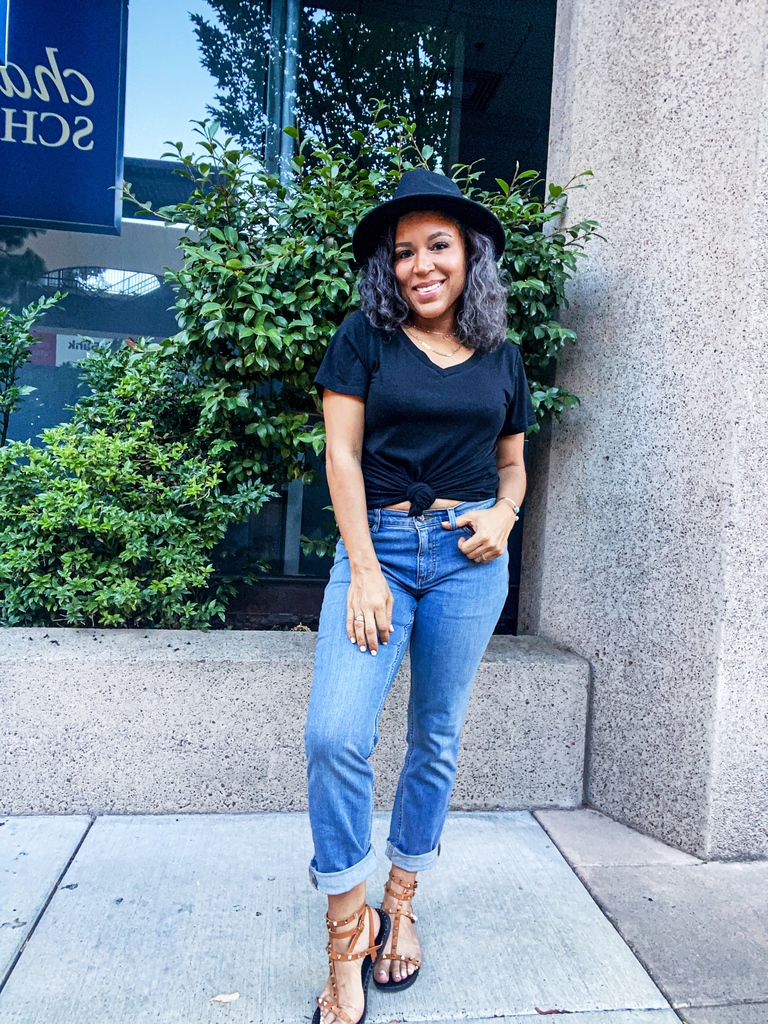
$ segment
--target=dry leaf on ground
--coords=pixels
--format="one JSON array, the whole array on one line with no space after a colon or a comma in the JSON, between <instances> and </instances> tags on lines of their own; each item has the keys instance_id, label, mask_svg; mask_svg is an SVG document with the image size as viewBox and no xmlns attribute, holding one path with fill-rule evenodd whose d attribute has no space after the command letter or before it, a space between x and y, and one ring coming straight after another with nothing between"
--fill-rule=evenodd
<instances>
[{"instance_id":1,"label":"dry leaf on ground","mask_svg":"<svg viewBox=\"0 0 768 1024\"><path fill-rule=\"evenodd\" d=\"M209 1003L213 1003L217 1002L222 1003L227 1003L235 1001L239 998L239 992L233 992L235 993L221 994L217 995L209 999Z\"/></svg>"}]
</instances>

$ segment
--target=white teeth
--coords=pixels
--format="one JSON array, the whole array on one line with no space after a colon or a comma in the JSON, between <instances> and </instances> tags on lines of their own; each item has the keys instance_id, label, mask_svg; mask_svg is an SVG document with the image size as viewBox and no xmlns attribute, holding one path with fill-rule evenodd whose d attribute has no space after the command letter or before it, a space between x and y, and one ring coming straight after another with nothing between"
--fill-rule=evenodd
<instances>
[{"instance_id":1,"label":"white teeth","mask_svg":"<svg viewBox=\"0 0 768 1024\"><path fill-rule=\"evenodd\" d=\"M421 294L429 294L434 292L442 286L442 281L432 285L426 286L416 286L415 290Z\"/></svg>"}]
</instances>

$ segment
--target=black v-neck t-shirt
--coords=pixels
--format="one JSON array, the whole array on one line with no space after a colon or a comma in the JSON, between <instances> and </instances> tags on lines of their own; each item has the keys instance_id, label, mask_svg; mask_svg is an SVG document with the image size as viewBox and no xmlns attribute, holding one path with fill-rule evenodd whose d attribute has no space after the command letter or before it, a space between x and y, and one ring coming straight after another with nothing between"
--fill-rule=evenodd
<instances>
[{"instance_id":1,"label":"black v-neck t-shirt","mask_svg":"<svg viewBox=\"0 0 768 1024\"><path fill-rule=\"evenodd\" d=\"M437 498L476 502L497 496L496 444L498 437L522 433L536 421L519 348L508 342L492 353L475 353L466 361L449 367L439 367L399 329L393 332L373 327L361 310L348 317L333 336L314 381L318 385L338 393L358 396L365 401L365 428L361 462L368 508L382 507L407 500L411 502L410 515L420 515Z\"/></svg>"}]
</instances>

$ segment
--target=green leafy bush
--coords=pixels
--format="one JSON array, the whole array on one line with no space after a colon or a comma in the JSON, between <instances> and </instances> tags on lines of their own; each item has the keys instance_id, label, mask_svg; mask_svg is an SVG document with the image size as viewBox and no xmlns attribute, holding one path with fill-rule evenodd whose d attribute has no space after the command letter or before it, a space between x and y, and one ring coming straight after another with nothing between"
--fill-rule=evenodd
<instances>
[{"instance_id":1,"label":"green leafy bush","mask_svg":"<svg viewBox=\"0 0 768 1024\"><path fill-rule=\"evenodd\" d=\"M90 391L79 398L73 409L72 421L84 430L100 429L112 433L128 430L136 423L150 423L156 441L183 440L192 453L205 454L211 440L200 424L200 404L197 399L200 383L181 366L170 350L151 341L140 338L136 342L131 339L116 350L106 347L95 349L81 364L81 380Z\"/></svg>"},{"instance_id":2,"label":"green leafy bush","mask_svg":"<svg viewBox=\"0 0 768 1024\"><path fill-rule=\"evenodd\" d=\"M4 625L43 625L205 628L216 615L223 618L228 590L223 584L210 586L213 569L209 555L230 523L259 508L265 496L263 488L245 488L229 494L222 494L221 442L214 443L207 457L191 453L183 441L158 442L152 421L134 421L128 429L112 432L102 429L84 430L74 422L43 431L43 448L12 440L0 453L0 622Z\"/></svg>"},{"instance_id":3,"label":"green leafy bush","mask_svg":"<svg viewBox=\"0 0 768 1024\"><path fill-rule=\"evenodd\" d=\"M106 348L95 351L83 362L83 378L92 391L75 405L72 422L43 432L42 447L13 441L0 450L0 619L1 625L138 626L201 628L222 617L233 585L215 577L210 555L231 524L258 510L272 492L254 479L234 487L226 485L224 466L232 442L208 437L199 431L199 405L195 402L196 382L183 375L166 352L140 341L114 352Z\"/></svg>"},{"instance_id":4,"label":"green leafy bush","mask_svg":"<svg viewBox=\"0 0 768 1024\"><path fill-rule=\"evenodd\" d=\"M63 297L59 292L49 298L45 298L24 308L19 315L13 315L8 307L0 307L0 447L6 444L10 417L24 397L33 392L35 387L18 385L19 370L30 360L30 344L36 340L30 332L36 323L44 316L45 312L53 306Z\"/></svg>"}]
</instances>

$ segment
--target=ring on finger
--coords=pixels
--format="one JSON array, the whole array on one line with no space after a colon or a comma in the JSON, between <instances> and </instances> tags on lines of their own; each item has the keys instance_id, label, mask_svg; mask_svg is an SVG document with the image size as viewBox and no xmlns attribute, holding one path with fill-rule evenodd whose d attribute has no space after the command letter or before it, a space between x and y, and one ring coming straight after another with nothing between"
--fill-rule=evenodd
<instances>
[{"instance_id":1,"label":"ring on finger","mask_svg":"<svg viewBox=\"0 0 768 1024\"><path fill-rule=\"evenodd\" d=\"M364 616L360 615L361 616L355 616L355 620L353 621L365 621Z\"/></svg>"}]
</instances>

